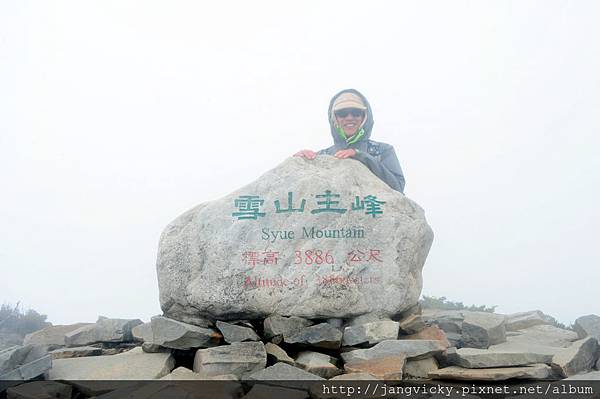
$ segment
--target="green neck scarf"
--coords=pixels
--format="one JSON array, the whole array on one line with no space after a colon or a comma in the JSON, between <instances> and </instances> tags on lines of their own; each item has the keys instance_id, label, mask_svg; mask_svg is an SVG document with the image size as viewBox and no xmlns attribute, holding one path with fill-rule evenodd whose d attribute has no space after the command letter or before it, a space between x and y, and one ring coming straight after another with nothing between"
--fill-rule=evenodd
<instances>
[{"instance_id":1,"label":"green neck scarf","mask_svg":"<svg viewBox=\"0 0 600 399\"><path fill-rule=\"evenodd\" d=\"M345 134L343 130L340 126L336 126L336 130L341 138L346 141L346 144L349 145L354 144L360 140L365 134L364 128L360 128L358 132L352 136L348 138Z\"/></svg>"}]
</instances>

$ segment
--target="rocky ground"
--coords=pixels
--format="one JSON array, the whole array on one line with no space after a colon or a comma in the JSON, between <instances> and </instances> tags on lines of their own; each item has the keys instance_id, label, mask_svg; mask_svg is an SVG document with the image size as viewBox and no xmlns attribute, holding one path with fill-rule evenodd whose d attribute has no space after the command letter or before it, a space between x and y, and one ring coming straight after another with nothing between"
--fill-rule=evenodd
<instances>
[{"instance_id":1,"label":"rocky ground","mask_svg":"<svg viewBox=\"0 0 600 399\"><path fill-rule=\"evenodd\" d=\"M548 381L566 379L600 380L600 317L593 314L576 319L573 330L557 328L540 310L509 315L467 311L422 310L417 306L393 319L369 314L346 320L340 319L312 320L274 315L262 320L215 321L199 319L190 324L160 316L154 316L150 322L100 317L96 323L48 327L26 336L22 345L0 350L0 379L9 398L27 398L43 392L44 397L81 398L92 396L107 398L116 386L99 388L91 382L103 380L230 380L235 387L226 397L260 397L257 384L248 393L253 381L285 381L288 389L290 381L359 380L378 380L390 383L402 381L475 381L479 382L518 381ZM313 393L297 389L285 396L307 397Z\"/></svg>"}]
</instances>

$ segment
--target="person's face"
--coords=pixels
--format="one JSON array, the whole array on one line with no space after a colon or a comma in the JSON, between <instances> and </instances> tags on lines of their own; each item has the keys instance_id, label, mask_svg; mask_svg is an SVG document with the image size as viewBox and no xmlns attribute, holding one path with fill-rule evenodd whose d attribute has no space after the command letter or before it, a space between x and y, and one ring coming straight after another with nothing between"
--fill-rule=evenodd
<instances>
[{"instance_id":1,"label":"person's face","mask_svg":"<svg viewBox=\"0 0 600 399\"><path fill-rule=\"evenodd\" d=\"M356 108L346 108L334 112L338 124L342 129L347 137L353 136L359 129L364 118L365 114L363 110Z\"/></svg>"}]
</instances>

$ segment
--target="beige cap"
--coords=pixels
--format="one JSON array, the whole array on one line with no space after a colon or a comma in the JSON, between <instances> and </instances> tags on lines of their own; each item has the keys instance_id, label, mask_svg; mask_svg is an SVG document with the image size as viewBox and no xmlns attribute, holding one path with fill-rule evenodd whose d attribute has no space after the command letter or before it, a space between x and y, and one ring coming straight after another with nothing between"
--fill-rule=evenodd
<instances>
[{"instance_id":1,"label":"beige cap","mask_svg":"<svg viewBox=\"0 0 600 399\"><path fill-rule=\"evenodd\" d=\"M345 92L336 98L333 106L332 111L336 111L341 109L352 108L357 108L362 110L366 110L368 108L364 104L361 98L357 95L351 92Z\"/></svg>"}]
</instances>

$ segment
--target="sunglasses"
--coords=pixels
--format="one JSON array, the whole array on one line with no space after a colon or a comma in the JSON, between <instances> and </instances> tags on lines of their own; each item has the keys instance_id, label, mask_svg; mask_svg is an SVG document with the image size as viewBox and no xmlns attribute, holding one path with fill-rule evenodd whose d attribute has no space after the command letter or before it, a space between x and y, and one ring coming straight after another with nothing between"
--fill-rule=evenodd
<instances>
[{"instance_id":1,"label":"sunglasses","mask_svg":"<svg viewBox=\"0 0 600 399\"><path fill-rule=\"evenodd\" d=\"M350 114L354 117L363 117L365 113L364 112L363 110L356 108L345 108L347 109L342 109L334 112L336 117L344 118L348 116Z\"/></svg>"}]
</instances>

